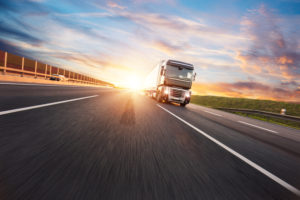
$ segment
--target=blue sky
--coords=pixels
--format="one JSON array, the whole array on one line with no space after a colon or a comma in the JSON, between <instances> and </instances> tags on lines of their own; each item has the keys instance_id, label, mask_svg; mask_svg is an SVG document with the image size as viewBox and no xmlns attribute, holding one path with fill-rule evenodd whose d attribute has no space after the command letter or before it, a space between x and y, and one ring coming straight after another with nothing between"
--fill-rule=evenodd
<instances>
[{"instance_id":1,"label":"blue sky","mask_svg":"<svg viewBox=\"0 0 300 200\"><path fill-rule=\"evenodd\" d=\"M184 61L194 64L198 75L192 92L204 95L217 95L293 101L300 101L300 24L300 0L255 1L251 0L206 1L152 0L92 0L88 1L70 0L11 0L0 2L0 48L9 52L28 57L76 71L117 84L126 84L134 75L142 80L146 75L160 60L170 58Z\"/></svg>"}]
</instances>

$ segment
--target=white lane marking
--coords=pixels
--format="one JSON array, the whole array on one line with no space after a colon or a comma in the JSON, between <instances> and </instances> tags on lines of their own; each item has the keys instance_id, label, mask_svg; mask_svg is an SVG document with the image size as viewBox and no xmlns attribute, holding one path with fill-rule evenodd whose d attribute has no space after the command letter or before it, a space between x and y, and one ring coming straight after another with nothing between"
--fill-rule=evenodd
<instances>
[{"instance_id":1,"label":"white lane marking","mask_svg":"<svg viewBox=\"0 0 300 200\"><path fill-rule=\"evenodd\" d=\"M240 123L241 123L251 126L264 130L274 133L278 133L278 132L265 128L255 125L242 121L237 121Z\"/></svg>"},{"instance_id":2,"label":"white lane marking","mask_svg":"<svg viewBox=\"0 0 300 200\"><path fill-rule=\"evenodd\" d=\"M21 85L30 86L38 86L53 87L80 87L82 86L67 85L58 85L52 84L54 85L48 84L42 84L26 83L15 83L1 82L0 85L19 85L23 86Z\"/></svg>"},{"instance_id":3,"label":"white lane marking","mask_svg":"<svg viewBox=\"0 0 300 200\"><path fill-rule=\"evenodd\" d=\"M278 177L270 172L266 170L250 160L219 141L209 135L183 119L179 117L170 111L161 106L157 104L158 108L159 107L179 120L192 128L196 131L204 136L213 142L232 154L246 163L257 170L265 175L285 188L298 196L300 196L300 190L291 185Z\"/></svg>"},{"instance_id":4,"label":"white lane marking","mask_svg":"<svg viewBox=\"0 0 300 200\"><path fill-rule=\"evenodd\" d=\"M66 103L75 101L91 98L99 96L97 95L92 95L94 96L89 96L78 98L72 99L61 101L49 103L37 105L36 106L32 106L21 108L14 109L5 111L0 111L0 116L3 115L9 114L12 113L24 111L29 110L45 107L49 106L53 106L54 105Z\"/></svg>"},{"instance_id":5,"label":"white lane marking","mask_svg":"<svg viewBox=\"0 0 300 200\"><path fill-rule=\"evenodd\" d=\"M211 114L214 115L221 117L223 116L219 114L218 114L208 111L205 110L203 111Z\"/></svg>"}]
</instances>

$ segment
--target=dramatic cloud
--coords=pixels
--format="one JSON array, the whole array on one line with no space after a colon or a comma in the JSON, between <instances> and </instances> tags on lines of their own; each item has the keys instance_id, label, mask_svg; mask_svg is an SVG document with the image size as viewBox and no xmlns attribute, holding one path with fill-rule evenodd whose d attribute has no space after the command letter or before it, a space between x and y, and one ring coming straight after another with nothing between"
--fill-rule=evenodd
<instances>
[{"instance_id":1,"label":"dramatic cloud","mask_svg":"<svg viewBox=\"0 0 300 200\"><path fill-rule=\"evenodd\" d=\"M268 98L286 100L297 100L300 88L299 53L300 48L299 35L300 23L299 16L277 14L263 6L256 10L247 10L240 8L233 19L220 11L204 10L205 5L198 2L186 2L178 0L105 0L101 1L91 0L83 2L79 0L61 0L59 4L44 0L0 1L0 41L1 49L24 56L33 58L51 64L90 75L114 83L125 83L132 73L140 75L142 80L147 74L160 60L169 58L180 60L194 64L197 75L196 82L194 89L201 94L241 96L256 98ZM219 2L211 2L214 6L219 6Z\"/></svg>"},{"instance_id":2,"label":"dramatic cloud","mask_svg":"<svg viewBox=\"0 0 300 200\"><path fill-rule=\"evenodd\" d=\"M9 37L18 39L26 42L33 43L37 44L42 43L42 42L43 41L38 38L31 35L30 34L23 31L21 31L17 29L11 28L5 24L1 22L0 23L0 36L9 36Z\"/></svg>"},{"instance_id":3,"label":"dramatic cloud","mask_svg":"<svg viewBox=\"0 0 300 200\"><path fill-rule=\"evenodd\" d=\"M256 73L265 76L272 76L288 80L300 80L300 51L299 46L300 42L299 38L300 32L300 23L294 25L285 30L281 27L286 27L287 19L283 20L269 10L263 5L257 10L252 10L242 21L243 30L250 39L251 43L249 49L239 52L238 59L243 62L242 67L247 73Z\"/></svg>"}]
</instances>

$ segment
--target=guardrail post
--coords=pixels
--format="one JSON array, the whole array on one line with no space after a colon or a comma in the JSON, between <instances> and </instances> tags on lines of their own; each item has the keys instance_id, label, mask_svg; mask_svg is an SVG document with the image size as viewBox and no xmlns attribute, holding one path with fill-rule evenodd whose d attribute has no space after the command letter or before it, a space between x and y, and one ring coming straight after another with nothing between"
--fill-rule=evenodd
<instances>
[{"instance_id":1,"label":"guardrail post","mask_svg":"<svg viewBox=\"0 0 300 200\"><path fill-rule=\"evenodd\" d=\"M22 78L24 75L24 57L22 57L22 67L21 71L22 69L21 76Z\"/></svg>"},{"instance_id":2,"label":"guardrail post","mask_svg":"<svg viewBox=\"0 0 300 200\"><path fill-rule=\"evenodd\" d=\"M48 65L46 63L45 68L45 80L47 77L47 69Z\"/></svg>"},{"instance_id":3,"label":"guardrail post","mask_svg":"<svg viewBox=\"0 0 300 200\"><path fill-rule=\"evenodd\" d=\"M35 61L35 78L37 78L37 61Z\"/></svg>"},{"instance_id":4,"label":"guardrail post","mask_svg":"<svg viewBox=\"0 0 300 200\"><path fill-rule=\"evenodd\" d=\"M7 52L5 52L4 57L4 65L3 74L5 75L6 74L7 62Z\"/></svg>"},{"instance_id":5,"label":"guardrail post","mask_svg":"<svg viewBox=\"0 0 300 200\"><path fill-rule=\"evenodd\" d=\"M282 108L280 113L281 115L285 115L286 113L286 109Z\"/></svg>"},{"instance_id":6,"label":"guardrail post","mask_svg":"<svg viewBox=\"0 0 300 200\"><path fill-rule=\"evenodd\" d=\"M70 71L68 71L68 79L72 78L70 76Z\"/></svg>"},{"instance_id":7,"label":"guardrail post","mask_svg":"<svg viewBox=\"0 0 300 200\"><path fill-rule=\"evenodd\" d=\"M49 71L51 77L52 73L52 66L50 66L50 73Z\"/></svg>"}]
</instances>

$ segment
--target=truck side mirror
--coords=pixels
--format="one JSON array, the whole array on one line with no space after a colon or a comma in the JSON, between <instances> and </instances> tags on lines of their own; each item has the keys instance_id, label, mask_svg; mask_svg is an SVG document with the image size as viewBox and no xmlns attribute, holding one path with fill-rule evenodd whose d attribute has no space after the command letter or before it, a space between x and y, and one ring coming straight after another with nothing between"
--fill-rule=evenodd
<instances>
[{"instance_id":1,"label":"truck side mirror","mask_svg":"<svg viewBox=\"0 0 300 200\"><path fill-rule=\"evenodd\" d=\"M194 73L193 77L193 81L195 81L196 77L196 73Z\"/></svg>"},{"instance_id":2,"label":"truck side mirror","mask_svg":"<svg viewBox=\"0 0 300 200\"><path fill-rule=\"evenodd\" d=\"M160 75L162 76L164 73L164 68L161 68Z\"/></svg>"}]
</instances>

